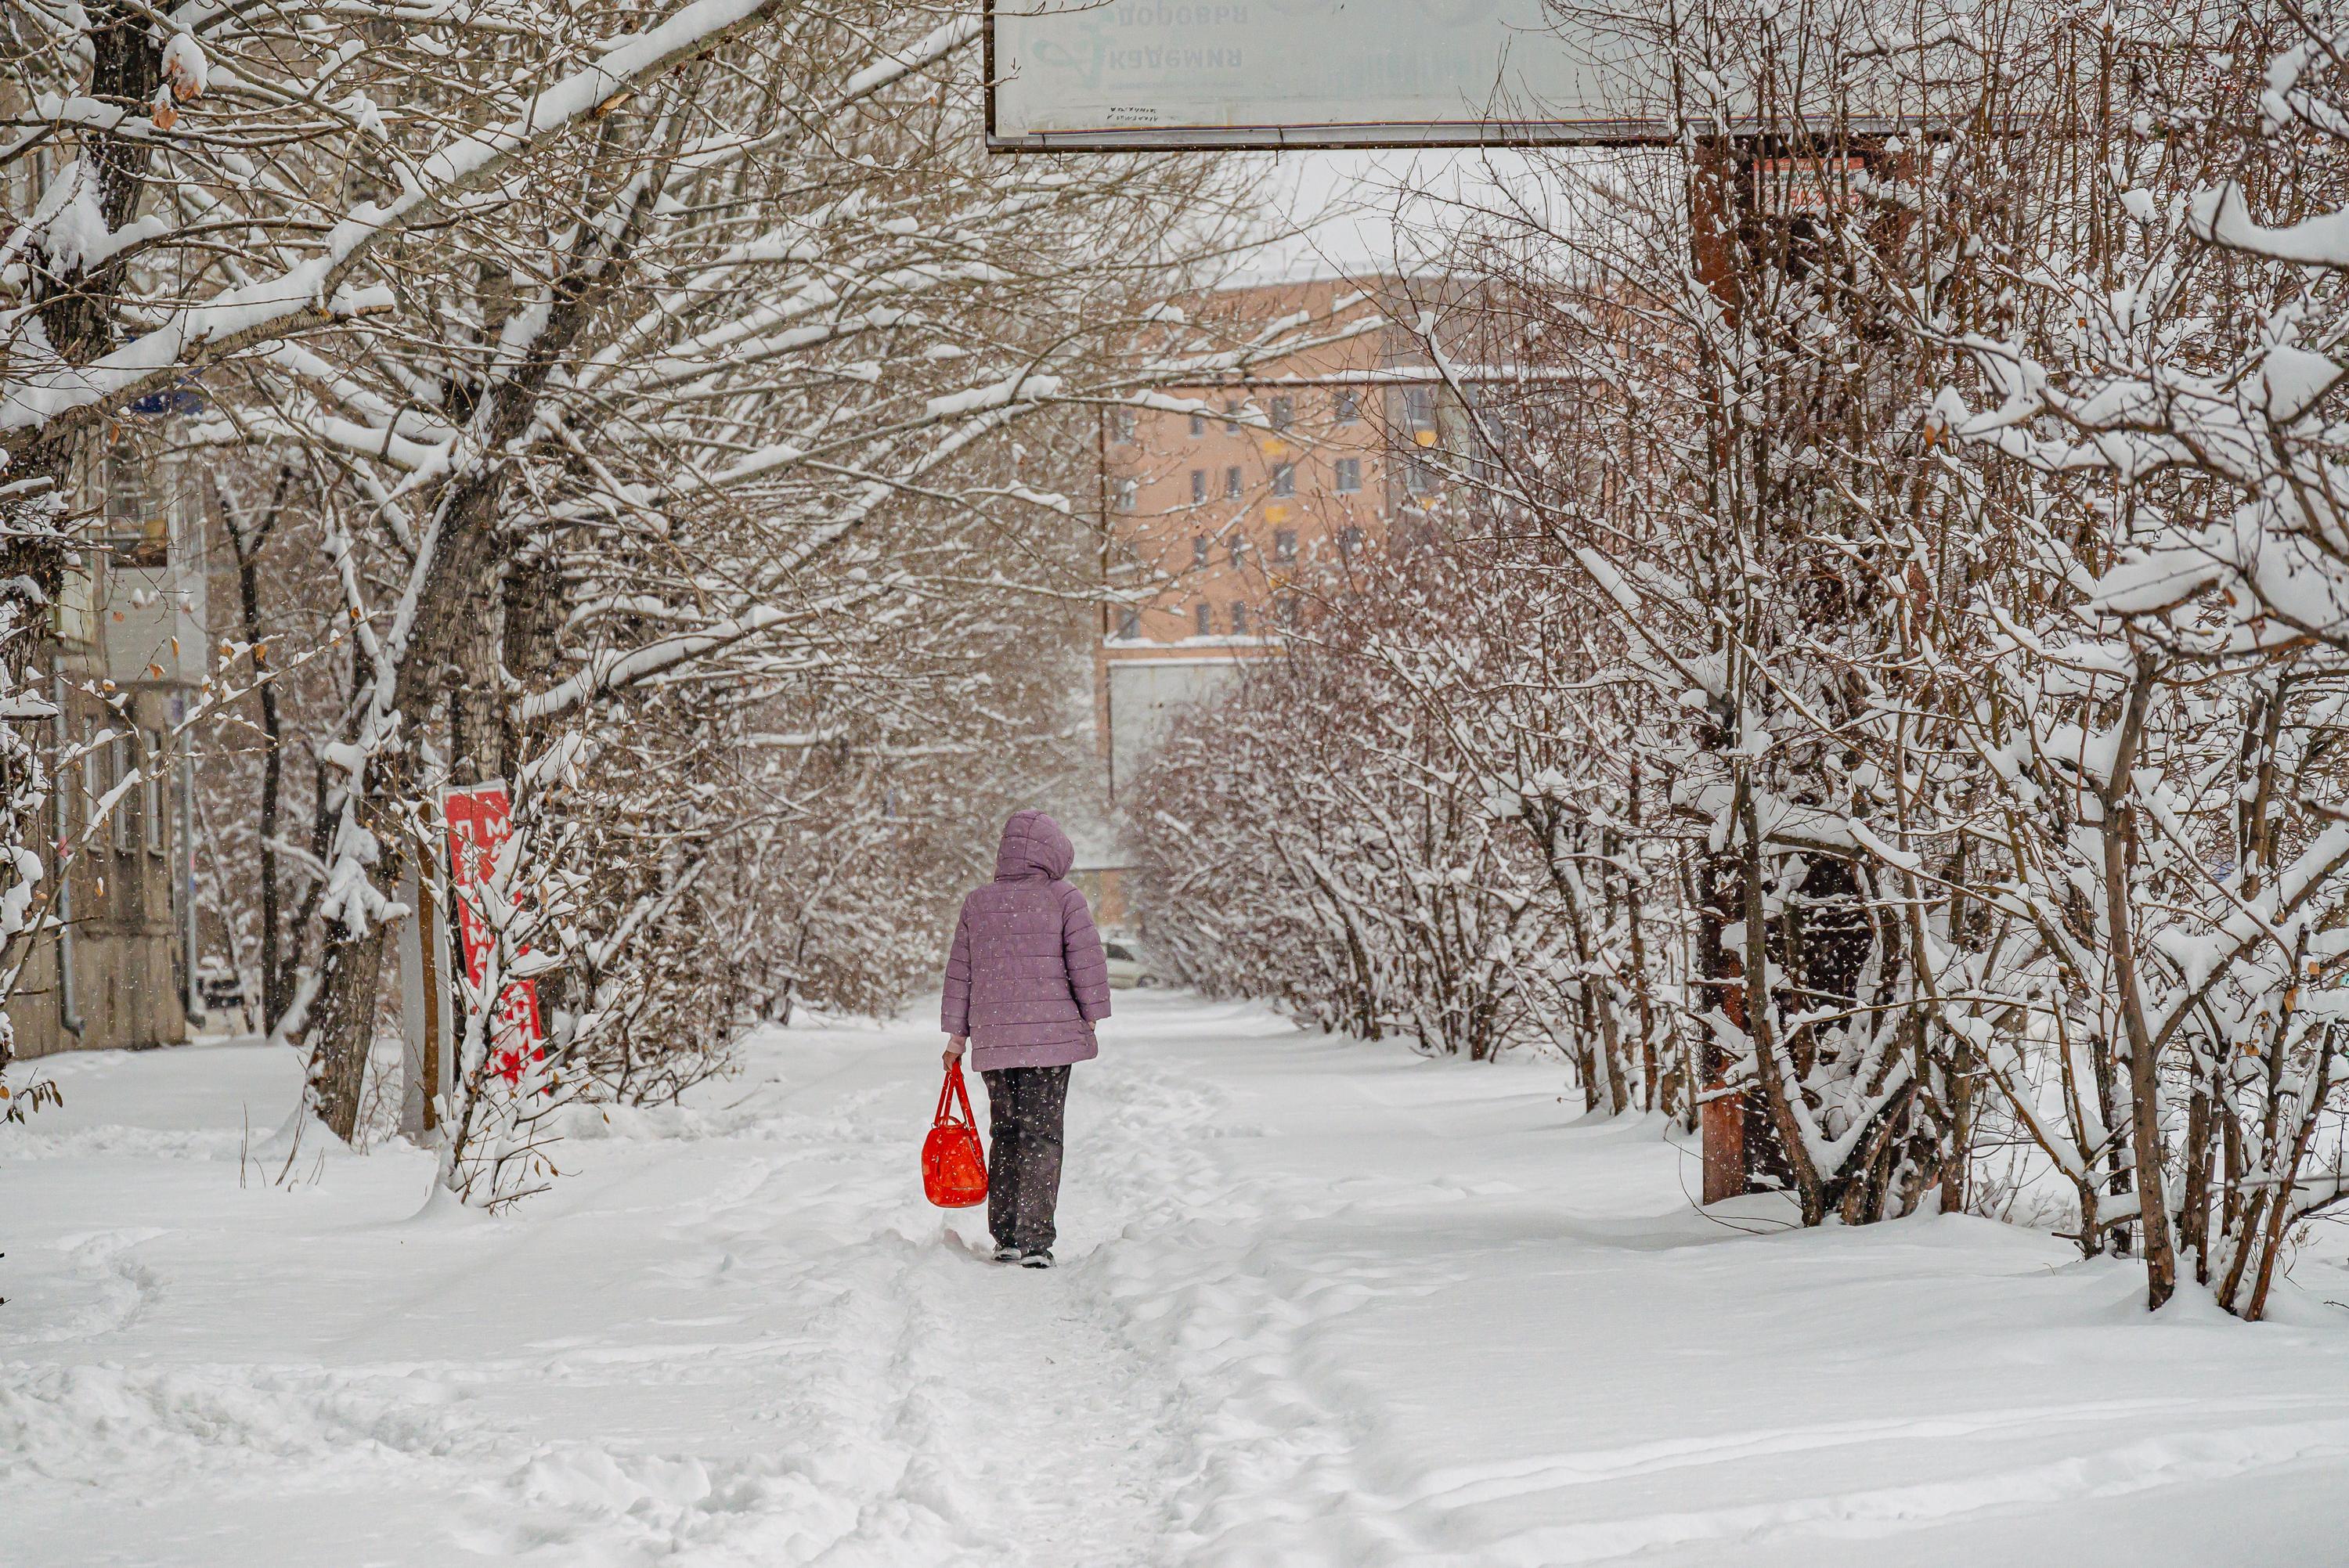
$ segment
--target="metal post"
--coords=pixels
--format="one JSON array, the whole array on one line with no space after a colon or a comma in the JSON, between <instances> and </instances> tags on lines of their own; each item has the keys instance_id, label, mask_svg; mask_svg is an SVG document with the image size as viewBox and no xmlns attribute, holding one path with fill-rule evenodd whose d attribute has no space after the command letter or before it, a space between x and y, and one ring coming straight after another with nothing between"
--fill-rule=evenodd
<instances>
[{"instance_id":1,"label":"metal post","mask_svg":"<svg viewBox=\"0 0 2349 1568\"><path fill-rule=\"evenodd\" d=\"M190 1021L209 1017L202 1010L197 968L200 942L196 891L196 854L195 780L192 758L183 753L180 759L181 864L184 890L185 997L182 1003Z\"/></svg>"},{"instance_id":2,"label":"metal post","mask_svg":"<svg viewBox=\"0 0 2349 1568\"><path fill-rule=\"evenodd\" d=\"M77 1006L71 858L69 852L71 824L68 819L68 789L61 768L56 784L57 832L54 857L59 882L55 909L57 934L59 1021L64 1032L79 1038L85 1032L86 1022ZM55 676L55 727L57 754L61 758L70 745L67 682L60 653Z\"/></svg>"}]
</instances>

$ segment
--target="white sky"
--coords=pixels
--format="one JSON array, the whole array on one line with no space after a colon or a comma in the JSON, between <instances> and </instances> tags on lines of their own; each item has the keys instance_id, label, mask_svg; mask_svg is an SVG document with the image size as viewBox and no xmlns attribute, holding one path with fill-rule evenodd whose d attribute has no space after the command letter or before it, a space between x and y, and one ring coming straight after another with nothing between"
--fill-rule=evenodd
<instances>
[{"instance_id":1,"label":"white sky","mask_svg":"<svg viewBox=\"0 0 2349 1568\"><path fill-rule=\"evenodd\" d=\"M1251 280L1333 271L1367 272L1413 266L1441 254L1445 232L1456 222L1456 204L1464 196L1471 200L1500 181L1515 181L1534 167L1524 154L1505 150L1297 151L1266 155L1265 208L1271 222L1290 232L1268 242L1246 271Z\"/></svg>"}]
</instances>

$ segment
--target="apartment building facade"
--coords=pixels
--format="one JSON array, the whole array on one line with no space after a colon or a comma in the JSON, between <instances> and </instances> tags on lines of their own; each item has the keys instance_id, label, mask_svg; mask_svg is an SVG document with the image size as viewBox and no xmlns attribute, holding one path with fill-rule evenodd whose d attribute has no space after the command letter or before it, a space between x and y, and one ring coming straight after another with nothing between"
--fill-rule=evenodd
<instances>
[{"instance_id":1,"label":"apartment building facade","mask_svg":"<svg viewBox=\"0 0 2349 1568\"><path fill-rule=\"evenodd\" d=\"M7 1006L16 1056L34 1057L73 1048L144 1047L187 1039L194 938L192 772L181 728L207 676L204 538L214 498L201 462L171 459L175 422L202 407L193 385L141 399L88 433L74 459L67 521L75 542L37 658L55 717L23 726L54 774L39 840L44 871L33 908L43 919L26 948L5 955L23 964ZM35 212L77 160L71 130L55 137L28 139L0 170L0 206L19 216ZM21 83L0 84L0 110L29 115Z\"/></svg>"},{"instance_id":2,"label":"apartment building facade","mask_svg":"<svg viewBox=\"0 0 2349 1568\"><path fill-rule=\"evenodd\" d=\"M47 726L54 756L79 754L54 779L43 858L47 919L33 942L9 1006L16 1054L31 1057L74 1048L138 1048L183 1042L189 1036L193 934L193 783L184 740L174 737L204 680L208 650L202 542L209 490L191 470L162 459L163 429L181 399L169 396L129 413L91 443L77 479L81 544L54 607L45 660L57 716Z\"/></svg>"},{"instance_id":3,"label":"apartment building facade","mask_svg":"<svg viewBox=\"0 0 2349 1568\"><path fill-rule=\"evenodd\" d=\"M1196 305L1237 325L1300 317L1315 324L1314 345L1226 383L1166 389L1171 399L1201 406L1194 412L1121 407L1103 415L1102 444L1105 589L1095 662L1095 738L1109 806L1182 707L1212 696L1241 673L1247 660L1274 652L1302 604L1354 553L1420 521L1442 491L1442 465L1432 458L1460 414L1414 336L1392 323L1412 318L1388 284L1330 278L1223 291Z\"/></svg>"}]
</instances>

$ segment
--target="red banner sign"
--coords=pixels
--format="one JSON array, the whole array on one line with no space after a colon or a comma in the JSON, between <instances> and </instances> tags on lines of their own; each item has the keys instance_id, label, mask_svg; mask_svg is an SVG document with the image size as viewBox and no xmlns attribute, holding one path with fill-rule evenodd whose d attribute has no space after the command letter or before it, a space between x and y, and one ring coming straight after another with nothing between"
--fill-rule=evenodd
<instances>
[{"instance_id":1,"label":"red banner sign","mask_svg":"<svg viewBox=\"0 0 2349 1568\"><path fill-rule=\"evenodd\" d=\"M464 968L469 983L479 989L485 982L489 954L495 941L495 934L481 913L481 902L500 849L512 836L511 803L502 780L489 780L478 785L443 789L440 799L449 838L450 887L457 915ZM544 1035L533 983L526 977L503 985L490 1025L494 1069L511 1084L518 1083L526 1056L543 1060Z\"/></svg>"}]
</instances>

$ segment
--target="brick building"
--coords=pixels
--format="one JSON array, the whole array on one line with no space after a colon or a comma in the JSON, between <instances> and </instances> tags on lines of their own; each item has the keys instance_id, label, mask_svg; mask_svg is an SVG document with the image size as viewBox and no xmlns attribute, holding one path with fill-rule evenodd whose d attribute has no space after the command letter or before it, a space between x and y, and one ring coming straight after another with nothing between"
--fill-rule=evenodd
<instances>
[{"instance_id":1,"label":"brick building","mask_svg":"<svg viewBox=\"0 0 2349 1568\"><path fill-rule=\"evenodd\" d=\"M1307 566L1336 560L1413 518L1439 489L1438 466L1423 456L1453 420L1452 402L1409 333L1382 321L1370 329L1267 365L1243 382L1167 389L1171 397L1206 404L1206 413L1118 408L1103 418L1102 451L1106 587L1095 665L1096 730L1108 800L1160 734L1172 709L1213 693L1247 658L1273 649L1296 604L1291 583ZM1378 285L1328 279L1224 291L1205 304L1244 323L1303 314L1333 328L1381 317Z\"/></svg>"},{"instance_id":2,"label":"brick building","mask_svg":"<svg viewBox=\"0 0 2349 1568\"><path fill-rule=\"evenodd\" d=\"M1205 403L1202 413L1118 408L1103 416L1101 444L1105 594L1094 663L1095 729L1103 794L1112 821L1121 780L1131 777L1177 709L1212 696L1237 675L1246 660L1273 651L1297 606L1299 578L1417 521L1442 486L1428 449L1455 445L1459 411L1412 333L1392 324L1415 318L1416 307L1392 296L1398 285L1330 278L1222 291L1197 303L1197 313L1242 325L1303 315L1324 340L1349 324L1367 328L1262 366L1244 380L1166 390L1171 398ZM1105 862L1091 881L1110 923L1123 917L1114 866Z\"/></svg>"}]
</instances>

